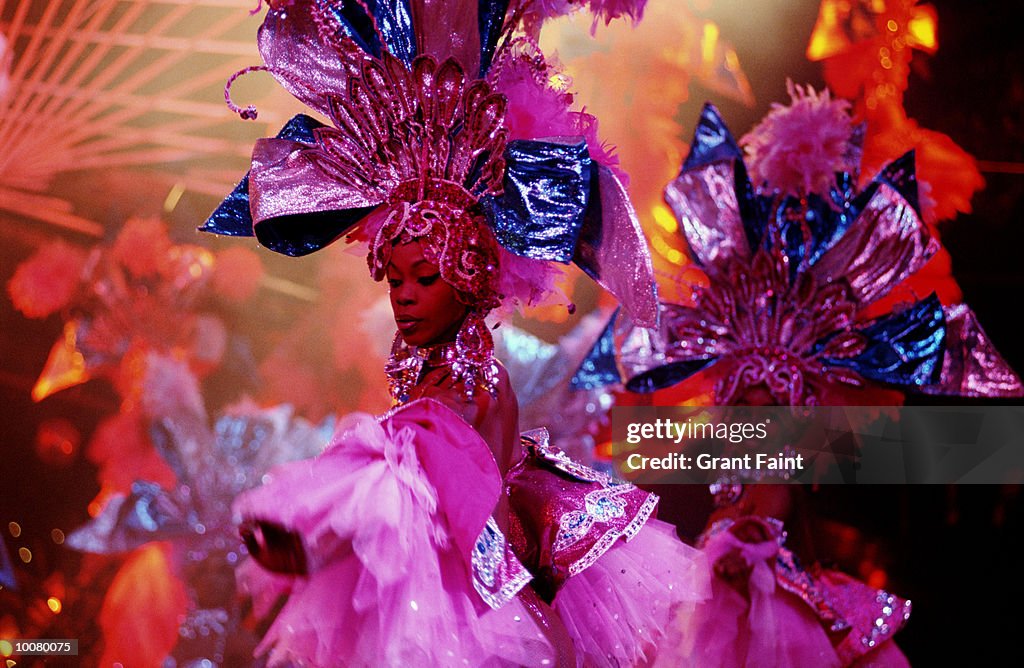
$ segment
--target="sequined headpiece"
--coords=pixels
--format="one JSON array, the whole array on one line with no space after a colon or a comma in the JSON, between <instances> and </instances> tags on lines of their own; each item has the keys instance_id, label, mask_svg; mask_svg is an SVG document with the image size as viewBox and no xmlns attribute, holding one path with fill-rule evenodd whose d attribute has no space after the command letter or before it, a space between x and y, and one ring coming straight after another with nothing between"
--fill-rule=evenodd
<instances>
[{"instance_id":1,"label":"sequined headpiece","mask_svg":"<svg viewBox=\"0 0 1024 668\"><path fill-rule=\"evenodd\" d=\"M258 38L266 69L290 92L331 121L333 128L301 115L292 119L276 137L258 141L249 173L201 229L218 234L256 236L265 247L290 255L307 255L346 235L370 243L369 265L375 278L381 278L393 242L424 238L446 281L458 290L461 299L486 311L505 299L531 300L538 292L530 279L541 272L511 266L523 261L575 262L619 299L638 321L653 325L658 313L650 260L636 216L615 173L592 159L582 131L581 114L567 111L571 97L547 87L548 76L537 76L534 89L561 106L562 124L544 139L525 136L505 110L514 103L498 88L524 62L535 72L548 68L535 44L512 37L519 18L506 18L509 0L395 0L370 3L298 0L268 12ZM244 117L253 117L255 109L240 110Z\"/></svg>"},{"instance_id":2,"label":"sequined headpiece","mask_svg":"<svg viewBox=\"0 0 1024 668\"><path fill-rule=\"evenodd\" d=\"M394 245L417 240L422 244L425 259L438 266L443 280L453 287L459 300L476 311L485 313L498 306L501 299L498 286L499 259L497 242L484 222L478 205L450 184L435 184L430 194L414 202L397 201L385 210L386 217L371 237L368 261L372 277L378 281L384 278Z\"/></svg>"},{"instance_id":3,"label":"sequined headpiece","mask_svg":"<svg viewBox=\"0 0 1024 668\"><path fill-rule=\"evenodd\" d=\"M920 218L913 153L890 164L862 190L855 189L856 175L839 172L824 196L805 192L794 195L752 186L741 152L715 108L707 105L703 111L690 152L678 177L666 187L666 199L675 213L695 261L707 277L707 284L695 290L692 304L662 304L662 329L655 331L629 325L609 326L585 369L602 371L604 380L623 380L630 391L649 392L666 388L703 371L714 382L713 403L741 403L749 390L762 387L778 405L845 404L851 391L874 385L906 391L964 396L1009 397L1024 395L1021 381L1000 356L967 305L944 306L935 294L874 318L871 308L897 285L918 271L939 247ZM606 359L616 350L624 379Z\"/></svg>"}]
</instances>

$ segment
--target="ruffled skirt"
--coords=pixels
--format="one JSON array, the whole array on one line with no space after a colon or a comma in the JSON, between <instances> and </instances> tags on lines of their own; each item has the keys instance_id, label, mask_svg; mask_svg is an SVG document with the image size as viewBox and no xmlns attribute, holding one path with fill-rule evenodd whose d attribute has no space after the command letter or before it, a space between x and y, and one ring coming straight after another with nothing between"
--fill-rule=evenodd
<instances>
[{"instance_id":1,"label":"ruffled skirt","mask_svg":"<svg viewBox=\"0 0 1024 668\"><path fill-rule=\"evenodd\" d=\"M289 464L275 471L266 485L239 497L234 510L244 521L275 525L300 538L306 575L276 575L250 563L240 569L241 588L251 596L256 615L274 616L257 651L272 665L327 666L602 666L643 665L654 660L659 643L678 615L706 597L706 567L697 551L680 543L669 525L644 518L634 530L605 542L594 562L560 581L552 601L527 586L534 576L523 567L493 520L487 521L502 486L488 448L463 420L436 402L423 400L409 404L382 421L366 415L348 417L340 426L333 444L318 458ZM558 527L548 527L547 535L557 541ZM524 525L512 518L510 533ZM578 482L562 475L559 485Z\"/></svg>"}]
</instances>

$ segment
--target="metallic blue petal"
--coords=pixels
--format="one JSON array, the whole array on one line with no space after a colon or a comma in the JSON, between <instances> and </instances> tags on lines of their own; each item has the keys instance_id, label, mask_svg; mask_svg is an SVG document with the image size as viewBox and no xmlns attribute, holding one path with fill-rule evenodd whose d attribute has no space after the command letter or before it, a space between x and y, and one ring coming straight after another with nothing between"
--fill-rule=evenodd
<instances>
[{"instance_id":1,"label":"metallic blue petal","mask_svg":"<svg viewBox=\"0 0 1024 668\"><path fill-rule=\"evenodd\" d=\"M278 217L261 221L255 230L255 235L261 245L273 251L293 257L304 256L322 249L336 240L350 230L376 207L360 207L343 210L305 213Z\"/></svg>"},{"instance_id":2,"label":"metallic blue petal","mask_svg":"<svg viewBox=\"0 0 1024 668\"><path fill-rule=\"evenodd\" d=\"M478 22L481 48L480 59L480 79L484 77L491 64L495 50L503 28L505 16L508 9L509 0L480 0L478 10Z\"/></svg>"},{"instance_id":3,"label":"metallic blue petal","mask_svg":"<svg viewBox=\"0 0 1024 668\"><path fill-rule=\"evenodd\" d=\"M946 327L943 309L936 295L932 294L901 312L880 318L858 330L868 338L867 349L856 357L845 359L823 359L826 364L850 368L866 378L894 385L920 387L936 383L941 373L945 342Z\"/></svg>"},{"instance_id":4,"label":"metallic blue petal","mask_svg":"<svg viewBox=\"0 0 1024 668\"><path fill-rule=\"evenodd\" d=\"M785 244L785 252L791 258L790 266L793 278L800 267L813 265L845 234L860 211L855 207L848 197L844 200L845 186L839 186L831 191L830 202L813 193L802 199L794 196L785 197L775 213L775 222ZM845 175L839 174L836 178L845 183Z\"/></svg>"},{"instance_id":5,"label":"metallic blue petal","mask_svg":"<svg viewBox=\"0 0 1024 668\"><path fill-rule=\"evenodd\" d=\"M503 194L498 197L487 196L480 200L499 243L512 253L529 258L567 263L572 260L588 203L592 173L592 165L585 141L575 139L567 142L523 140L509 141L505 153L506 165Z\"/></svg>"},{"instance_id":6,"label":"metallic blue petal","mask_svg":"<svg viewBox=\"0 0 1024 668\"><path fill-rule=\"evenodd\" d=\"M915 151L911 150L889 164L875 177L874 181L887 183L903 196L920 216L921 212L916 172Z\"/></svg>"},{"instance_id":7,"label":"metallic blue petal","mask_svg":"<svg viewBox=\"0 0 1024 668\"><path fill-rule=\"evenodd\" d=\"M915 166L915 152L912 150L887 165L876 175L872 181L857 197L853 205L859 212L874 195L878 188L878 183L885 183L893 188L910 203L916 212L921 216L919 197Z\"/></svg>"},{"instance_id":8,"label":"metallic blue petal","mask_svg":"<svg viewBox=\"0 0 1024 668\"><path fill-rule=\"evenodd\" d=\"M765 233L772 215L773 203L772 198L758 195L750 181L744 162L737 159L734 163L734 185L737 204L750 250L759 248L764 241Z\"/></svg>"},{"instance_id":9,"label":"metallic blue petal","mask_svg":"<svg viewBox=\"0 0 1024 668\"><path fill-rule=\"evenodd\" d=\"M374 0L365 0L365 5L371 12L384 40L387 51L407 64L411 63L416 56L416 43L408 0L392 0L385 2ZM372 22L362 6L363 3L349 2L327 2L327 9L338 23L340 31L355 42L367 53L378 58L382 55L380 40Z\"/></svg>"},{"instance_id":10,"label":"metallic blue petal","mask_svg":"<svg viewBox=\"0 0 1024 668\"><path fill-rule=\"evenodd\" d=\"M599 337L580 365L570 381L570 387L574 390L590 390L618 384L622 381L616 361L614 334L614 326L619 314L619 309L616 309Z\"/></svg>"},{"instance_id":11,"label":"metallic blue petal","mask_svg":"<svg viewBox=\"0 0 1024 668\"><path fill-rule=\"evenodd\" d=\"M204 224L199 227L199 231L228 236L254 236L248 191L249 183L249 172L245 176L208 218ZM277 138L308 143L314 143L313 130L325 125L305 114L298 114L288 121L277 134Z\"/></svg>"},{"instance_id":12,"label":"metallic blue petal","mask_svg":"<svg viewBox=\"0 0 1024 668\"><path fill-rule=\"evenodd\" d=\"M712 163L727 160L742 160L742 153L728 129L715 106L710 103L706 103L702 110L691 146L690 151L682 167L683 171L694 170Z\"/></svg>"},{"instance_id":13,"label":"metallic blue petal","mask_svg":"<svg viewBox=\"0 0 1024 668\"><path fill-rule=\"evenodd\" d=\"M251 215L248 190L249 186L249 176L248 171L244 177L198 229L199 231L228 236L254 236L253 223Z\"/></svg>"},{"instance_id":14,"label":"metallic blue petal","mask_svg":"<svg viewBox=\"0 0 1024 668\"><path fill-rule=\"evenodd\" d=\"M683 381L717 361L717 357L711 358L671 362L634 376L626 384L626 390L637 393L650 393L670 387Z\"/></svg>"}]
</instances>

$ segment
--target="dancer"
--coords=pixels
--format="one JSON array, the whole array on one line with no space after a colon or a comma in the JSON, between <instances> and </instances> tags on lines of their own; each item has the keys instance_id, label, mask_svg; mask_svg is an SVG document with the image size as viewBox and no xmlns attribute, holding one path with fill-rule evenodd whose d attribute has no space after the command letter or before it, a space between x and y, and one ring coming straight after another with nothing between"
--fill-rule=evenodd
<instances>
[{"instance_id":1,"label":"dancer","mask_svg":"<svg viewBox=\"0 0 1024 668\"><path fill-rule=\"evenodd\" d=\"M547 260L575 260L621 300L634 317L653 325L656 309L649 258L634 214L614 173L590 157L595 142L568 136L593 129L592 119L567 111L568 96L549 87L550 73L532 42L507 36L499 49L504 2L414 3L376 3L370 15L361 3L297 3L269 13L259 35L266 66L293 93L332 119L334 129L300 116L279 137L257 143L250 175L203 227L210 232L256 235L265 246L294 256L311 252L343 235L367 241L371 275L388 283L398 332L386 370L396 407L380 418L355 414L342 421L332 442L318 458L281 467L264 487L242 495L235 504L250 551L263 566L286 577L248 568L248 585L259 611L268 610L278 592L288 595L259 648L274 663L309 665L636 665L653 660L661 637L684 605L703 597L701 559L677 540L671 526L650 519L658 498L575 462L548 445L543 429L518 437L516 400L505 371L495 359L486 317L495 307L541 298L552 272ZM558 140L506 140L529 132L562 135Z\"/></svg>"},{"instance_id":2,"label":"dancer","mask_svg":"<svg viewBox=\"0 0 1024 668\"><path fill-rule=\"evenodd\" d=\"M688 158L665 194L708 282L696 290L691 304L663 304L660 339L644 329L627 327L619 333L621 363L627 371L626 388L651 393L676 384L719 405L881 405L902 403L902 391L981 397L1021 397L1022 383L997 352L966 305L942 305L934 294L894 310L885 295L924 264L939 246L920 219L913 154L891 164L860 192L856 188L861 129L852 123L845 101L790 85L791 106L776 105L767 118L744 139L747 161L713 106L704 108ZM718 507L699 542L714 571L713 596L697 615L684 643L691 662L701 666L906 665L906 660L891 640L910 617L910 602L834 571L804 569L786 542L801 505L799 487L767 484L733 475L711 486Z\"/></svg>"}]
</instances>

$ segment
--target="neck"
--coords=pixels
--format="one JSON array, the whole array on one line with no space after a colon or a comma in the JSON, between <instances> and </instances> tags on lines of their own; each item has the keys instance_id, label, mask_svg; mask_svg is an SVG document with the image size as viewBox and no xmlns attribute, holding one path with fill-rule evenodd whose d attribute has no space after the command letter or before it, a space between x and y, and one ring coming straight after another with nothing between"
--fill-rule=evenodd
<instances>
[{"instance_id":1,"label":"neck","mask_svg":"<svg viewBox=\"0 0 1024 668\"><path fill-rule=\"evenodd\" d=\"M443 367L449 370L452 380L462 388L469 399L478 388L494 394L498 375L498 364L494 357L493 340L481 314L470 314L463 323L454 341L415 347L406 345L398 333L395 338L390 356L385 368L392 397L399 404L409 401L414 388L422 381L425 369Z\"/></svg>"}]
</instances>

